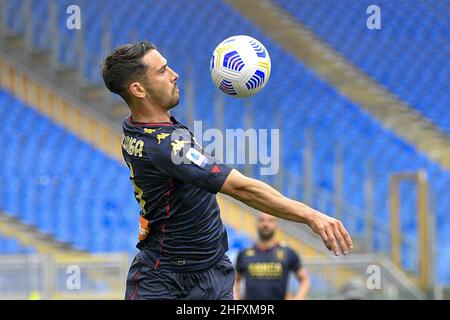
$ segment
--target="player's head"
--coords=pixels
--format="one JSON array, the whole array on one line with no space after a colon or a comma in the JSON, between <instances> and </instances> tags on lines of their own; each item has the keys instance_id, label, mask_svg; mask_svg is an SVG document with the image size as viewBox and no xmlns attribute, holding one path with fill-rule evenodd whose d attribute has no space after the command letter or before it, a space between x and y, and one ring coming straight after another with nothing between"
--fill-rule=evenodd
<instances>
[{"instance_id":1,"label":"player's head","mask_svg":"<svg viewBox=\"0 0 450 320\"><path fill-rule=\"evenodd\" d=\"M119 95L126 101L129 106L138 105L145 101L156 107L168 110L177 105L179 101L179 91L176 83L178 76L167 64L167 60L161 55L153 44L147 41L122 45L114 49L105 59L102 66L102 75L106 86L110 91Z\"/></svg>"},{"instance_id":2,"label":"player's head","mask_svg":"<svg viewBox=\"0 0 450 320\"><path fill-rule=\"evenodd\" d=\"M257 229L259 237L260 240L265 241L269 240L273 238L277 229L278 229L278 225L277 218L271 215L269 215L264 213L260 213L257 219Z\"/></svg>"}]
</instances>

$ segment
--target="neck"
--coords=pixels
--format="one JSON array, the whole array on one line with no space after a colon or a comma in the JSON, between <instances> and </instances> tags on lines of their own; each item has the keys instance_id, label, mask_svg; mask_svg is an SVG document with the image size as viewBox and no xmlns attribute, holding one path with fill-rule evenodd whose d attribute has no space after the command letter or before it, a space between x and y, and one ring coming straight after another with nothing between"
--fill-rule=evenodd
<instances>
[{"instance_id":1,"label":"neck","mask_svg":"<svg viewBox=\"0 0 450 320\"><path fill-rule=\"evenodd\" d=\"M137 122L150 123L170 122L170 115L169 111L157 106L151 104L146 101L142 104L138 105L131 105L130 108L133 121Z\"/></svg>"},{"instance_id":2,"label":"neck","mask_svg":"<svg viewBox=\"0 0 450 320\"><path fill-rule=\"evenodd\" d=\"M277 240L273 237L271 239L265 240L260 239L258 243L258 247L264 250L269 249L273 247L277 244Z\"/></svg>"}]
</instances>

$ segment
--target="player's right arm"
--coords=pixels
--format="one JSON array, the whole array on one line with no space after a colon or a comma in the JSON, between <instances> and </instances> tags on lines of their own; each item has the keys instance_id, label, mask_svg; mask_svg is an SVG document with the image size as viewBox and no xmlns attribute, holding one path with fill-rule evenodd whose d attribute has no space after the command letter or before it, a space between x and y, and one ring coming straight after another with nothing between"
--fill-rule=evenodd
<instances>
[{"instance_id":1,"label":"player's right arm","mask_svg":"<svg viewBox=\"0 0 450 320\"><path fill-rule=\"evenodd\" d=\"M296 276L299 281L299 287L297 292L293 299L298 300L304 300L310 289L311 285L311 281L309 277L307 272L304 267L301 267L295 274Z\"/></svg>"},{"instance_id":2,"label":"player's right arm","mask_svg":"<svg viewBox=\"0 0 450 320\"><path fill-rule=\"evenodd\" d=\"M287 198L266 183L244 176L238 170L233 169L226 179L220 190L221 193L226 194L256 209L271 215L288 220L306 224L316 233L320 235L325 245L328 249L333 251L335 255L339 255L339 249L343 254L347 254L353 247L352 241L350 236L340 221L319 212L300 202Z\"/></svg>"},{"instance_id":3,"label":"player's right arm","mask_svg":"<svg viewBox=\"0 0 450 320\"><path fill-rule=\"evenodd\" d=\"M238 300L241 298L240 295L240 283L242 278L242 274L244 273L246 269L246 265L243 260L245 252L245 250L243 251L241 250L238 255L236 260L235 267L235 282L233 291L234 293L234 300Z\"/></svg>"}]
</instances>

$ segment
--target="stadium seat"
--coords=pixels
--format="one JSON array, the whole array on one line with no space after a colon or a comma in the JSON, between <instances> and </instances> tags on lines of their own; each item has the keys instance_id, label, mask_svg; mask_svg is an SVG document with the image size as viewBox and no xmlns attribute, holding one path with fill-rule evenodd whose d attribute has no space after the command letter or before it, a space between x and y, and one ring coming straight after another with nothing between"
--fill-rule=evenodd
<instances>
[{"instance_id":1,"label":"stadium seat","mask_svg":"<svg viewBox=\"0 0 450 320\"><path fill-rule=\"evenodd\" d=\"M448 88L448 56L450 52L450 46L447 41L450 16L450 6L449 2L421 1L400 1L394 2L387 0L377 1L377 5L382 9L382 32L365 29L366 8L374 2L365 0L356 2L349 0L336 2L331 0L322 1L319 7L312 1L275 0L275 2L295 18L313 31L329 45L391 91L442 129L450 136L449 118L444 116L449 108L446 102L450 99L450 92ZM355 27L356 23L361 27Z\"/></svg>"},{"instance_id":2,"label":"stadium seat","mask_svg":"<svg viewBox=\"0 0 450 320\"><path fill-rule=\"evenodd\" d=\"M0 254L22 254L35 253L35 249L31 247L26 246L22 246L17 240L17 239L0 235Z\"/></svg>"}]
</instances>

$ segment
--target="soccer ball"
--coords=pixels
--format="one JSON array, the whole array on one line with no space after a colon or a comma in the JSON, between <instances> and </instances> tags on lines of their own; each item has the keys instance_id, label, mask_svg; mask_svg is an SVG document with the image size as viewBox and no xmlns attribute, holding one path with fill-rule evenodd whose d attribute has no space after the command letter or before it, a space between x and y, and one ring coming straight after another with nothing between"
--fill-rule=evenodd
<instances>
[{"instance_id":1,"label":"soccer ball","mask_svg":"<svg viewBox=\"0 0 450 320\"><path fill-rule=\"evenodd\" d=\"M212 79L216 86L226 94L237 97L247 97L253 95L259 91L265 86L269 79L271 66L270 56L266 48L258 41L251 37L243 35L237 35L226 39L217 46L214 51L210 61L210 68Z\"/></svg>"}]
</instances>

